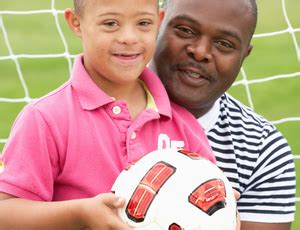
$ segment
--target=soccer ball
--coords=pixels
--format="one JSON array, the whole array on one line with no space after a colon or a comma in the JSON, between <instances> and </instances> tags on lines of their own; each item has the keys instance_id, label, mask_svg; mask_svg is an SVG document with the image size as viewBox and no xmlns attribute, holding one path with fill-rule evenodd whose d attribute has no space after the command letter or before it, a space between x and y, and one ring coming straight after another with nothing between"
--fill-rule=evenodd
<instances>
[{"instance_id":1,"label":"soccer ball","mask_svg":"<svg viewBox=\"0 0 300 230\"><path fill-rule=\"evenodd\" d=\"M228 180L221 170L215 165L198 154L187 150L164 149L151 152L132 165L127 169L122 171L112 187L112 191L117 195L126 199L126 203L124 207L118 210L118 214L123 221L135 229L144 230L178 230L182 229L193 230L236 230L236 203L233 191Z\"/></svg>"}]
</instances>

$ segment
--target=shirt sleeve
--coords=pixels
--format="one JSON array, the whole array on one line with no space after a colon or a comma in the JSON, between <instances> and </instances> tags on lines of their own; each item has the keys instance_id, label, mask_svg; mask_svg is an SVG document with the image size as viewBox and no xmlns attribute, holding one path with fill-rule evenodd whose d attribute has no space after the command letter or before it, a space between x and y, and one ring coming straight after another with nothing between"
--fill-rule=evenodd
<instances>
[{"instance_id":1,"label":"shirt sleeve","mask_svg":"<svg viewBox=\"0 0 300 230\"><path fill-rule=\"evenodd\" d=\"M287 142L279 132L275 128L267 133L265 138L262 143L261 150L251 177L250 177L249 182L242 194L238 204L241 220L248 221L276 223L292 222L294 220L296 183L295 178L295 167L291 150Z\"/></svg>"},{"instance_id":2,"label":"shirt sleeve","mask_svg":"<svg viewBox=\"0 0 300 230\"><path fill-rule=\"evenodd\" d=\"M18 197L34 200L40 200L51 201L53 194L53 185L58 172L58 156L56 146L51 131L41 113L33 105L29 105L20 113L14 124L9 138L3 151L2 160L4 166L0 176L0 191Z\"/></svg>"}]
</instances>

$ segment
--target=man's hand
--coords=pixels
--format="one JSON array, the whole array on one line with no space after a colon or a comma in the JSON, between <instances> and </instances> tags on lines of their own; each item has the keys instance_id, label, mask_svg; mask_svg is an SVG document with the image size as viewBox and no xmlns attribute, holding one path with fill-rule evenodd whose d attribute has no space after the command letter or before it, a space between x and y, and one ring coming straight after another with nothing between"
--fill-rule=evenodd
<instances>
[{"instance_id":1,"label":"man's hand","mask_svg":"<svg viewBox=\"0 0 300 230\"><path fill-rule=\"evenodd\" d=\"M240 216L238 211L237 209L236 215L237 213L236 217L236 221L237 225L236 226L236 230L241 230L241 225ZM237 202L240 197L240 194L237 190L233 189L234 195Z\"/></svg>"}]
</instances>

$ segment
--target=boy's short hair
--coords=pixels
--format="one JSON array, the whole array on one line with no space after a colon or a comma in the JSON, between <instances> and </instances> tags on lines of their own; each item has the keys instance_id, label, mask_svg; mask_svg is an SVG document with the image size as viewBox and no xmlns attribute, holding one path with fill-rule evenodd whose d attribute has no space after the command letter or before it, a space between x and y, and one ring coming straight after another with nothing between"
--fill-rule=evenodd
<instances>
[{"instance_id":1,"label":"boy's short hair","mask_svg":"<svg viewBox=\"0 0 300 230\"><path fill-rule=\"evenodd\" d=\"M83 16L84 9L86 2L86 0L73 0L74 8L76 14L80 16ZM157 0L157 3L159 7L159 0Z\"/></svg>"},{"instance_id":2,"label":"boy's short hair","mask_svg":"<svg viewBox=\"0 0 300 230\"><path fill-rule=\"evenodd\" d=\"M86 0L73 0L75 12L76 14L82 16L84 11L85 10L83 10L86 3Z\"/></svg>"}]
</instances>

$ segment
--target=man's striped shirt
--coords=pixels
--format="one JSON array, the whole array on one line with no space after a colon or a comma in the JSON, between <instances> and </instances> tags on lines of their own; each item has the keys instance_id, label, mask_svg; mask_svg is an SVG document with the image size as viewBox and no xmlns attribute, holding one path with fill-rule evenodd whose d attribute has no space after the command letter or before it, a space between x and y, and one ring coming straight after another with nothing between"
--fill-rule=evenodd
<instances>
[{"instance_id":1,"label":"man's striped shirt","mask_svg":"<svg viewBox=\"0 0 300 230\"><path fill-rule=\"evenodd\" d=\"M276 223L293 221L295 209L295 168L292 155L291 150L286 140L282 135L272 124L249 108L239 102L228 94L224 94L215 104L213 108L206 114L198 120L205 129L214 152L216 156L218 166L223 170L235 189L236 189L242 194L238 204L241 220L247 221Z\"/></svg>"}]
</instances>

